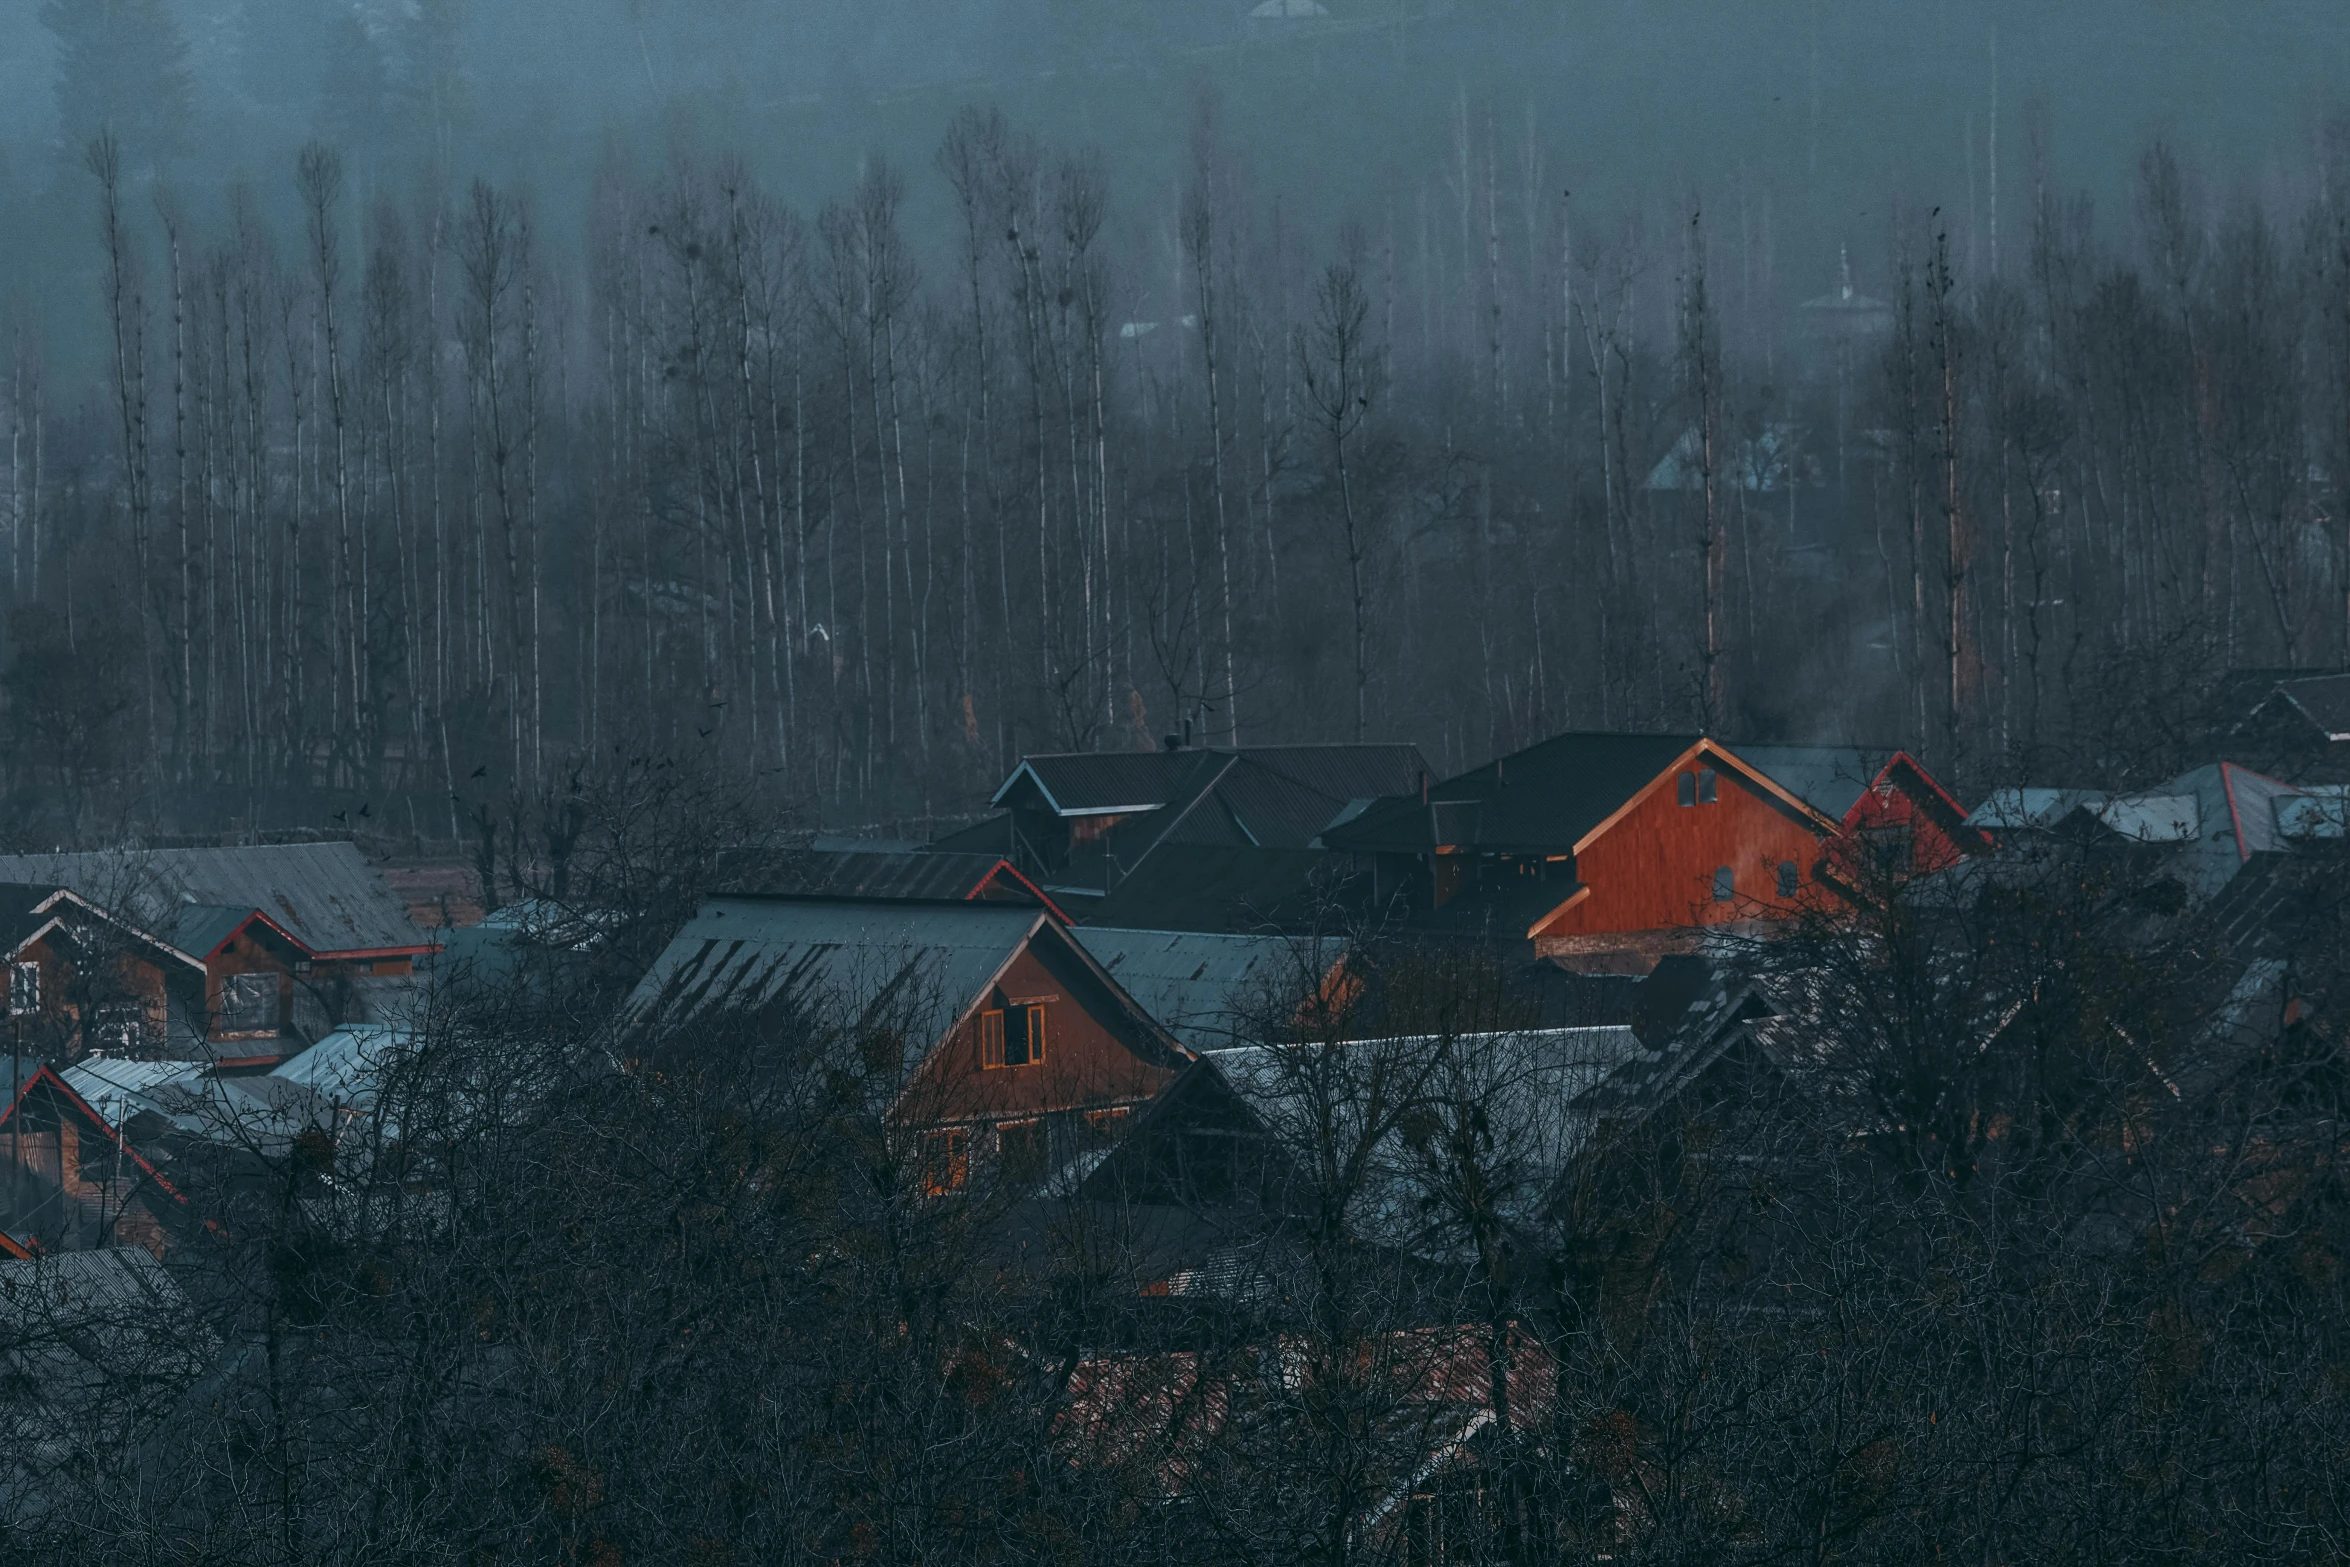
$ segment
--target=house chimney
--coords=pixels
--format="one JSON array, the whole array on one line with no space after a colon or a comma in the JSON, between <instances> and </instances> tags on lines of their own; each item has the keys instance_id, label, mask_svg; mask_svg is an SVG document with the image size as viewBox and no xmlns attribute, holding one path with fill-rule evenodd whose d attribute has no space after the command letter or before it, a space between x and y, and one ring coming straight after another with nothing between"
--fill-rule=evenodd
<instances>
[{"instance_id":1,"label":"house chimney","mask_svg":"<svg viewBox=\"0 0 2350 1567\"><path fill-rule=\"evenodd\" d=\"M1181 740L1178 734L1170 732L1162 737L1163 750L1173 752L1181 748Z\"/></svg>"},{"instance_id":2,"label":"house chimney","mask_svg":"<svg viewBox=\"0 0 2350 1567\"><path fill-rule=\"evenodd\" d=\"M1183 720L1182 727L1181 748L1188 748L1192 745L1193 733L1193 719L1187 715Z\"/></svg>"},{"instance_id":3,"label":"house chimney","mask_svg":"<svg viewBox=\"0 0 2350 1567\"><path fill-rule=\"evenodd\" d=\"M1424 768L1419 773L1419 786L1420 802L1424 806L1428 803L1429 791L1429 776Z\"/></svg>"}]
</instances>

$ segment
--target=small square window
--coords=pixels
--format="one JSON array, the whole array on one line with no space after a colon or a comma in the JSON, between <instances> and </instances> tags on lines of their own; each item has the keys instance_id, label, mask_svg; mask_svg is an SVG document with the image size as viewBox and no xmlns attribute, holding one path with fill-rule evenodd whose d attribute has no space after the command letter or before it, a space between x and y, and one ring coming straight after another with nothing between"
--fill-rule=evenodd
<instances>
[{"instance_id":1,"label":"small square window","mask_svg":"<svg viewBox=\"0 0 2350 1567\"><path fill-rule=\"evenodd\" d=\"M1715 770L1708 768L1699 770L1696 775L1696 794L1698 803L1706 804L1717 803L1717 774Z\"/></svg>"},{"instance_id":2,"label":"small square window","mask_svg":"<svg viewBox=\"0 0 2350 1567\"><path fill-rule=\"evenodd\" d=\"M1713 875L1712 893L1714 901L1721 902L1731 901L1735 894L1735 875L1733 867L1725 865L1717 868Z\"/></svg>"},{"instance_id":3,"label":"small square window","mask_svg":"<svg viewBox=\"0 0 2350 1567\"><path fill-rule=\"evenodd\" d=\"M221 982L220 1006L215 1031L225 1034L266 1032L278 1026L279 982L274 972L225 975Z\"/></svg>"},{"instance_id":4,"label":"small square window","mask_svg":"<svg viewBox=\"0 0 2350 1567\"><path fill-rule=\"evenodd\" d=\"M969 1133L965 1128L949 1128L925 1133L922 1140L920 1178L923 1195L933 1197L946 1195L962 1190L969 1182Z\"/></svg>"},{"instance_id":5,"label":"small square window","mask_svg":"<svg viewBox=\"0 0 2350 1567\"><path fill-rule=\"evenodd\" d=\"M1799 867L1795 861L1781 861L1777 869L1777 881L1778 893L1781 898L1790 898L1796 895L1799 888L1800 876Z\"/></svg>"},{"instance_id":6,"label":"small square window","mask_svg":"<svg viewBox=\"0 0 2350 1567\"><path fill-rule=\"evenodd\" d=\"M1677 798L1679 806L1688 807L1697 804L1697 778L1694 773L1684 772L1677 777Z\"/></svg>"}]
</instances>

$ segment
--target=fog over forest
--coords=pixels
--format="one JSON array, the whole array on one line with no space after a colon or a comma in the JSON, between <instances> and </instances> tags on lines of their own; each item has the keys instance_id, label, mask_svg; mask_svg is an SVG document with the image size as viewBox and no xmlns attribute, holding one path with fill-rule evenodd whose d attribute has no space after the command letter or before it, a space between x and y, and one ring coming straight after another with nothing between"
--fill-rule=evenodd
<instances>
[{"instance_id":1,"label":"fog over forest","mask_svg":"<svg viewBox=\"0 0 2350 1567\"><path fill-rule=\"evenodd\" d=\"M1410 739L1447 773L1562 729L1702 728L1732 737L1909 744L1954 778L2130 776L2129 741L2227 667L2338 663L2350 625L2350 133L2336 116L2350 20L2333 4L1507 4L1484 0L753 5L749 0L5 0L0 20L0 491L14 834L32 840L323 826L361 808L416 838L459 838L459 807L528 796L590 759L703 751L806 823L923 822L971 813L1021 753L1203 742Z\"/></svg>"}]
</instances>

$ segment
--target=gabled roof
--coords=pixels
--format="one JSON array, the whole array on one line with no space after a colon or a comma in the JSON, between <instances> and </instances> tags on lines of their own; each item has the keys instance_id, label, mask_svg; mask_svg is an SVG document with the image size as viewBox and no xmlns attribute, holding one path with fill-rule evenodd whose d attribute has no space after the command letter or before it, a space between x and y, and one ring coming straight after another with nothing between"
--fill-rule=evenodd
<instances>
[{"instance_id":1,"label":"gabled roof","mask_svg":"<svg viewBox=\"0 0 2350 1567\"><path fill-rule=\"evenodd\" d=\"M1338 954L1280 936L1240 935L1085 926L1070 933L1162 1027L1196 1051L1232 1045L1264 1007L1286 994L1321 983Z\"/></svg>"},{"instance_id":2,"label":"gabled roof","mask_svg":"<svg viewBox=\"0 0 2350 1567\"><path fill-rule=\"evenodd\" d=\"M2350 741L2350 673L2333 672L2280 680L2275 687L2275 693L2314 724L2328 742Z\"/></svg>"},{"instance_id":3,"label":"gabled roof","mask_svg":"<svg viewBox=\"0 0 2350 1567\"><path fill-rule=\"evenodd\" d=\"M1180 852L1150 853L1087 915L1088 923L1116 927L1251 933L1311 924L1329 901L1343 899L1349 866L1343 857L1311 849L1184 845Z\"/></svg>"},{"instance_id":4,"label":"gabled roof","mask_svg":"<svg viewBox=\"0 0 2350 1567\"><path fill-rule=\"evenodd\" d=\"M183 907L174 932L174 945L201 961L209 960L246 928L257 924L294 947L302 956L312 956L308 948L276 921L257 908L234 905L191 904Z\"/></svg>"},{"instance_id":5,"label":"gabled roof","mask_svg":"<svg viewBox=\"0 0 2350 1567\"><path fill-rule=\"evenodd\" d=\"M1797 745L1740 745L1735 748L1737 756L1763 770L1775 781L1825 815L1841 822L1871 785L1886 775L1898 753L1857 747Z\"/></svg>"},{"instance_id":6,"label":"gabled roof","mask_svg":"<svg viewBox=\"0 0 2350 1567\"><path fill-rule=\"evenodd\" d=\"M72 920L105 926L135 943L151 950L164 962L201 970L201 962L172 944L107 912L62 886L0 883L0 951L11 957Z\"/></svg>"},{"instance_id":7,"label":"gabled roof","mask_svg":"<svg viewBox=\"0 0 2350 1567\"><path fill-rule=\"evenodd\" d=\"M1563 734L1431 787L1425 803L1415 795L1380 801L1345 824L1325 830L1323 840L1335 849L1424 853L1442 847L1509 853L1564 853L1576 851L1682 762L1703 755L1706 764L1738 771L1824 832L1837 823L1743 756L1704 736L1576 732Z\"/></svg>"},{"instance_id":8,"label":"gabled roof","mask_svg":"<svg viewBox=\"0 0 2350 1567\"><path fill-rule=\"evenodd\" d=\"M206 905L257 908L319 958L420 954L431 950L425 934L410 921L404 904L356 846L346 841L299 844L64 852L0 856L0 879L66 886L96 905L122 909L150 929L175 928L183 908Z\"/></svg>"},{"instance_id":9,"label":"gabled roof","mask_svg":"<svg viewBox=\"0 0 2350 1567\"><path fill-rule=\"evenodd\" d=\"M187 1200L123 1138L118 1128L110 1122L47 1063L40 1063L30 1071L13 1099L0 1114L0 1133L4 1133L32 1095L38 1092L53 1094L63 1107L75 1114L150 1178L159 1189L182 1204Z\"/></svg>"},{"instance_id":10,"label":"gabled roof","mask_svg":"<svg viewBox=\"0 0 2350 1567\"><path fill-rule=\"evenodd\" d=\"M1054 814L1066 817L1150 811L1195 798L1205 783L1237 760L1270 776L1342 805L1349 801L1414 789L1426 765L1417 748L1408 744L1271 746L1124 752L1044 754L1025 758L990 800L998 808L1032 798Z\"/></svg>"},{"instance_id":11,"label":"gabled roof","mask_svg":"<svg viewBox=\"0 0 2350 1567\"><path fill-rule=\"evenodd\" d=\"M1058 909L1044 892L1000 855L931 851L812 850L787 865L782 890L837 897L930 900L956 899L1022 902Z\"/></svg>"},{"instance_id":12,"label":"gabled roof","mask_svg":"<svg viewBox=\"0 0 2350 1567\"><path fill-rule=\"evenodd\" d=\"M715 1011L749 1011L777 1005L812 1005L853 1021L873 1020L895 1005L917 1012L907 1033L908 1071L973 1010L1027 944L1044 941L1075 958L1172 1061L1184 1053L1044 907L981 901L861 900L773 895L711 898L672 940L632 995L628 1010L634 1020L676 1022Z\"/></svg>"}]
</instances>

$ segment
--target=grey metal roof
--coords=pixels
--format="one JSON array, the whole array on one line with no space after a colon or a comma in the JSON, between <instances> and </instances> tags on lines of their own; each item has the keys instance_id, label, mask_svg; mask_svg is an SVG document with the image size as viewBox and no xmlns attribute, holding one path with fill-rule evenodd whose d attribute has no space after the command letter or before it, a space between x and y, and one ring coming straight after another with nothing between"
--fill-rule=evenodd
<instances>
[{"instance_id":1,"label":"grey metal roof","mask_svg":"<svg viewBox=\"0 0 2350 1567\"><path fill-rule=\"evenodd\" d=\"M356 846L347 842L0 855L0 880L59 884L152 930L175 930L183 909L198 906L258 908L319 956L377 952L423 952L431 943L410 920L404 904Z\"/></svg>"},{"instance_id":2,"label":"grey metal roof","mask_svg":"<svg viewBox=\"0 0 2350 1567\"><path fill-rule=\"evenodd\" d=\"M1042 907L981 901L930 902L773 897L720 897L705 903L662 953L631 997L629 1012L638 1019L677 1021L709 1010L754 1008L788 1000L827 1007L849 1017L866 1017L884 1005L907 1005L933 1012L937 1026L932 1039L971 1006L1035 930L1052 918Z\"/></svg>"},{"instance_id":3,"label":"grey metal roof","mask_svg":"<svg viewBox=\"0 0 2350 1567\"><path fill-rule=\"evenodd\" d=\"M233 905L193 904L184 906L171 934L174 945L198 959L207 958L234 935L257 911L250 906Z\"/></svg>"},{"instance_id":4,"label":"grey metal roof","mask_svg":"<svg viewBox=\"0 0 2350 1567\"><path fill-rule=\"evenodd\" d=\"M2300 710L2334 743L2350 738L2350 674L2328 673L2280 681L2275 689Z\"/></svg>"},{"instance_id":5,"label":"grey metal roof","mask_svg":"<svg viewBox=\"0 0 2350 1567\"><path fill-rule=\"evenodd\" d=\"M1084 926L1069 932L1148 1014L1187 1045L1199 1051L1234 1045L1247 1037L1250 1018L1281 995L1318 982L1337 959L1338 952L1282 937Z\"/></svg>"},{"instance_id":6,"label":"grey metal roof","mask_svg":"<svg viewBox=\"0 0 2350 1567\"><path fill-rule=\"evenodd\" d=\"M1841 821L1890 760L1891 750L1879 752L1856 747L1786 745L1734 745L1727 748L1739 758L1759 768L1773 780L1827 816Z\"/></svg>"},{"instance_id":7,"label":"grey metal roof","mask_svg":"<svg viewBox=\"0 0 2350 1567\"><path fill-rule=\"evenodd\" d=\"M818 849L787 863L776 889L845 897L916 899L958 899L996 896L1009 901L1038 901L1018 877L999 875L1009 864L1001 855L923 850L890 851Z\"/></svg>"},{"instance_id":8,"label":"grey metal roof","mask_svg":"<svg viewBox=\"0 0 2350 1567\"><path fill-rule=\"evenodd\" d=\"M992 798L997 806L1006 803L1024 779L1033 782L1056 812L1066 814L1152 809L1191 795L1236 759L1342 805L1349 800L1413 791L1427 766L1415 745L1383 744L1260 746L1225 749L1048 754L1027 757Z\"/></svg>"},{"instance_id":9,"label":"grey metal roof","mask_svg":"<svg viewBox=\"0 0 2350 1567\"><path fill-rule=\"evenodd\" d=\"M1531 1222L1598 1122L1585 1103L1619 1070L1641 1058L1644 1048L1629 1025L1603 1025L1418 1039L1365 1040L1334 1046L1243 1046L1204 1053L1204 1058L1285 1149L1314 1148L1330 1129L1343 1149L1376 1128L1372 1114L1394 1117L1402 1104L1459 1091L1473 1092L1491 1129L1490 1156L1499 1211L1508 1222ZM1416 1249L1425 1248L1428 1217L1418 1177L1424 1158L1392 1123L1374 1142L1355 1219L1365 1236ZM1456 1074L1438 1064L1449 1050L1464 1067Z\"/></svg>"}]
</instances>

